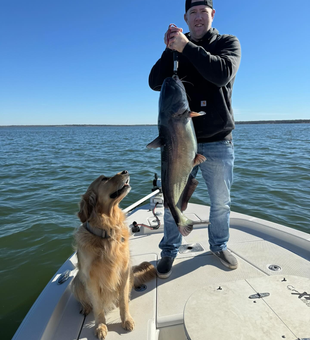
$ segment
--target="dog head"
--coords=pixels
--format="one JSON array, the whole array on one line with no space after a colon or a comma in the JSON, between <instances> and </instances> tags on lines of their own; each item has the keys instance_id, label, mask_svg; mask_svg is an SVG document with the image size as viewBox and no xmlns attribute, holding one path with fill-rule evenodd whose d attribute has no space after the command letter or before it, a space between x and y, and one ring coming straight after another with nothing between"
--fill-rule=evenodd
<instances>
[{"instance_id":1,"label":"dog head","mask_svg":"<svg viewBox=\"0 0 310 340\"><path fill-rule=\"evenodd\" d=\"M118 173L112 177L107 177L103 175L100 176L95 180L91 183L86 192L82 197L80 204L80 210L78 216L82 223L86 222L94 211L99 214L104 214L110 216L114 207L118 207L118 205L123 198L128 194L131 188L129 184L130 177L128 171L125 170L119 173Z\"/></svg>"}]
</instances>

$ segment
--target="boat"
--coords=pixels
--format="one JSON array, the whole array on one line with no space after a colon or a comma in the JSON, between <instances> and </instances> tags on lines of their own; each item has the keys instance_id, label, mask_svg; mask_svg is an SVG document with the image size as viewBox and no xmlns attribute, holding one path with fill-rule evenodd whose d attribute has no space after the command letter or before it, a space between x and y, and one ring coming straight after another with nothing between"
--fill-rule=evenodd
<instances>
[{"instance_id":1,"label":"boat","mask_svg":"<svg viewBox=\"0 0 310 340\"><path fill-rule=\"evenodd\" d=\"M107 314L108 340L124 339L147 340L177 340L268 339L303 340L310 339L310 234L251 216L231 211L229 249L238 259L239 265L236 270L227 270L209 250L207 232L208 224L195 226L193 231L184 238L177 257L174 262L172 274L168 279L156 279L131 291L130 312L135 321L135 329L131 332L125 331L121 326L118 307ZM86 316L80 314L80 306L71 293L70 285L76 273L77 258L75 252L61 267L48 283L31 308L15 334L13 340L29 339L33 340L40 339L48 340L97 339L94 330L94 317L92 313ZM133 265L146 261L156 264L161 255L158 245L163 235L163 216L164 212L163 197L160 187L160 180L156 179L153 192L124 210L127 215L127 223L131 230L130 245ZM209 206L190 203L184 214L193 221L207 221L209 214Z\"/></svg>"}]
</instances>

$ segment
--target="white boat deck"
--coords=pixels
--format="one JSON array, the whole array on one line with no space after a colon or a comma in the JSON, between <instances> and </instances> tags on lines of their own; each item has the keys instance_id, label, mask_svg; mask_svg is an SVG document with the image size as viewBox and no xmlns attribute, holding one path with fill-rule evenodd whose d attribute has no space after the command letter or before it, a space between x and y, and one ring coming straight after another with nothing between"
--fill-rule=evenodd
<instances>
[{"instance_id":1,"label":"white boat deck","mask_svg":"<svg viewBox=\"0 0 310 340\"><path fill-rule=\"evenodd\" d=\"M310 338L310 235L296 230L238 213L232 213L229 249L238 257L239 267L235 270L228 270L209 251L207 227L196 227L188 237L183 238L184 252L178 255L174 262L172 276L164 280L158 278L147 284L147 290L140 292L132 291L130 310L136 325L134 332L127 332L121 328L118 308L108 313L107 322L109 330L107 339L143 340L228 339L295 339ZM96 339L94 332L94 319L92 313L85 318L79 314L80 307L70 293L70 282L76 273L74 266L76 259L75 254L63 266L42 293L30 311L13 339ZM163 235L163 222L158 230L143 228L131 237L131 251L133 265L148 260L155 265L160 256L158 245ZM152 212L147 205L133 211L127 219L128 225L132 226L133 221L150 225L154 224ZM195 204L189 204L186 214L192 219L207 220L209 213L208 207ZM61 286L56 283L59 273L70 269L70 279ZM273 299L258 299L254 302L249 299L250 294L270 292ZM273 271L268 268L271 264L281 267L280 271ZM305 295L294 296L288 286ZM163 207L155 209L162 220L163 214ZM202 251L193 251L197 242L201 245ZM39 318L35 319L35 329L32 324L35 313L41 313ZM277 292L281 292L283 298L276 300ZM273 301L273 307L268 306L268 301ZM44 313L40 312L44 307Z\"/></svg>"}]
</instances>

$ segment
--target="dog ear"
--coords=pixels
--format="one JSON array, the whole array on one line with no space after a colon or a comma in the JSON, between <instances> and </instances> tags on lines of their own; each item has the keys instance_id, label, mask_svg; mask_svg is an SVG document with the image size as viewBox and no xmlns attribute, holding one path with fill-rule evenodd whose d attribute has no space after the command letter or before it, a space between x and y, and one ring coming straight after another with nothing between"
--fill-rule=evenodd
<instances>
[{"instance_id":1,"label":"dog ear","mask_svg":"<svg viewBox=\"0 0 310 340\"><path fill-rule=\"evenodd\" d=\"M95 206L96 206L97 198L96 194L92 191L88 192L86 192L86 194L82 196L82 199L80 203L80 209L78 213L78 217L79 217L82 223L86 222L90 216Z\"/></svg>"}]
</instances>

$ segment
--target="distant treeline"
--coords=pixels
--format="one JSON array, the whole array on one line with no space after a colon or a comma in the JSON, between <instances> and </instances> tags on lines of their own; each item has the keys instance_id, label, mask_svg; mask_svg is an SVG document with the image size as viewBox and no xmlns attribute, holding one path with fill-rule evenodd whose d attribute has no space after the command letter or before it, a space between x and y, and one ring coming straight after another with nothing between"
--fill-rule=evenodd
<instances>
[{"instance_id":1,"label":"distant treeline","mask_svg":"<svg viewBox=\"0 0 310 340\"><path fill-rule=\"evenodd\" d=\"M237 121L234 123L239 124L280 124L305 123L310 123L310 119L307 120L303 119L299 119L295 120L272 120L254 121Z\"/></svg>"},{"instance_id":2,"label":"distant treeline","mask_svg":"<svg viewBox=\"0 0 310 340\"><path fill-rule=\"evenodd\" d=\"M108 124L61 124L57 125L0 125L0 129L2 127L66 127L70 126L83 127L90 127L95 126L93 127L104 126L158 126L155 124L131 124L133 125L127 124L120 125ZM310 119L299 119L295 120L272 120L250 121L235 121L236 124L283 124L310 123Z\"/></svg>"}]
</instances>

